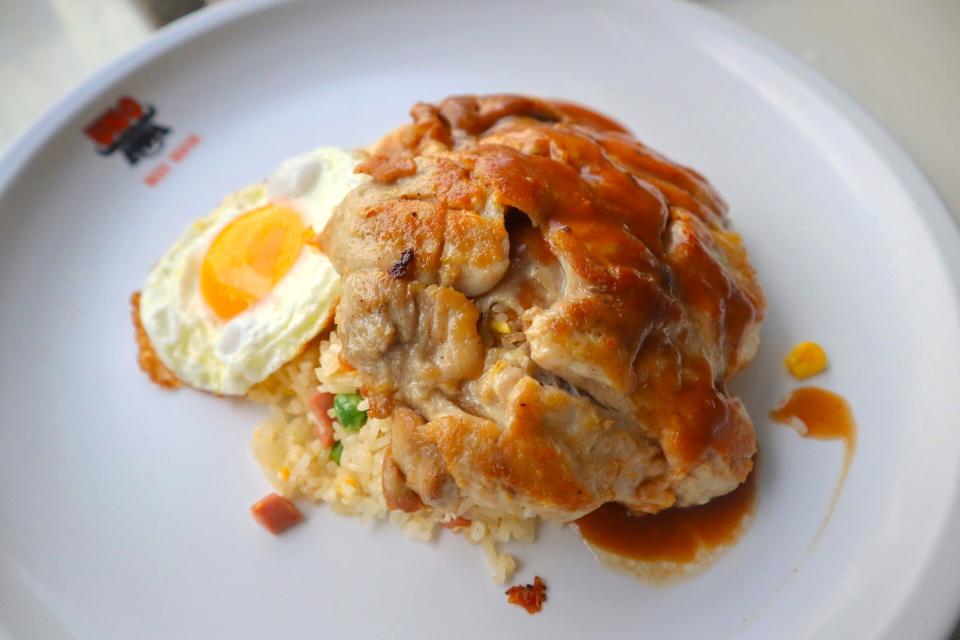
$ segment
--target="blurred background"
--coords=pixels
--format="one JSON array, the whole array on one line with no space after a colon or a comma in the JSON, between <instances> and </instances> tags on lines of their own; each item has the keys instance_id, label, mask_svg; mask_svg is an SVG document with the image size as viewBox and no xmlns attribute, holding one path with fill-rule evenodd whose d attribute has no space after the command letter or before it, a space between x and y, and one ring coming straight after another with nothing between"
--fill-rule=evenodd
<instances>
[{"instance_id":1,"label":"blurred background","mask_svg":"<svg viewBox=\"0 0 960 640\"><path fill-rule=\"evenodd\" d=\"M933 182L954 213L960 219L960 0L700 0L696 3L725 15L763 35L808 62L861 103L900 141ZM204 6L205 0L0 0L0 84L4 89L4 99L0 101L0 148L6 145L52 103L102 65L146 39L156 29Z\"/></svg>"}]
</instances>

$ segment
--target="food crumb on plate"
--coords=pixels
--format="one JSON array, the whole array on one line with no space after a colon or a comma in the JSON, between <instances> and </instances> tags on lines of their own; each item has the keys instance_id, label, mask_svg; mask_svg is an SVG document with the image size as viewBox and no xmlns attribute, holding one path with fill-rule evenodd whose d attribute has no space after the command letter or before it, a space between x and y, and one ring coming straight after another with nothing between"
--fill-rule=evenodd
<instances>
[{"instance_id":1,"label":"food crumb on plate","mask_svg":"<svg viewBox=\"0 0 960 640\"><path fill-rule=\"evenodd\" d=\"M260 524L274 535L278 535L300 522L304 519L302 513L289 499L272 492L254 504L251 508L252 515Z\"/></svg>"},{"instance_id":2,"label":"food crumb on plate","mask_svg":"<svg viewBox=\"0 0 960 640\"><path fill-rule=\"evenodd\" d=\"M535 576L533 584L521 585L516 585L509 588L505 593L508 599L508 602L523 607L530 615L540 612L544 603L547 599L546 594L547 586L540 576Z\"/></svg>"}]
</instances>

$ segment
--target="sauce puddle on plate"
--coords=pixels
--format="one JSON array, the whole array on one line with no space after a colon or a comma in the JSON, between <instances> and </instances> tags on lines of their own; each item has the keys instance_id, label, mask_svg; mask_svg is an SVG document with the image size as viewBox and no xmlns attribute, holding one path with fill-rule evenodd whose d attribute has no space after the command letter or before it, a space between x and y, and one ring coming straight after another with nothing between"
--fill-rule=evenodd
<instances>
[{"instance_id":1,"label":"sauce puddle on plate","mask_svg":"<svg viewBox=\"0 0 960 640\"><path fill-rule=\"evenodd\" d=\"M770 417L777 422L794 427L803 437L824 440L842 440L845 448L844 463L825 518L813 542L815 543L825 528L835 508L850 468L856 444L857 434L856 424L849 406L845 399L837 394L817 387L809 386L795 389L779 406L770 412Z\"/></svg>"},{"instance_id":2,"label":"sauce puddle on plate","mask_svg":"<svg viewBox=\"0 0 960 640\"><path fill-rule=\"evenodd\" d=\"M856 442L856 427L849 405L841 396L817 387L808 386L796 389L775 409L770 413L770 417L775 421L792 426L804 437L825 440L839 439L845 442L845 468L844 475L852 457Z\"/></svg>"},{"instance_id":3,"label":"sauce puddle on plate","mask_svg":"<svg viewBox=\"0 0 960 640\"><path fill-rule=\"evenodd\" d=\"M744 532L754 509L756 492L755 469L737 489L704 505L669 509L654 515L635 515L620 504L608 503L575 521L581 535L603 563L625 569L646 580L662 582L699 572L707 567Z\"/></svg>"}]
</instances>

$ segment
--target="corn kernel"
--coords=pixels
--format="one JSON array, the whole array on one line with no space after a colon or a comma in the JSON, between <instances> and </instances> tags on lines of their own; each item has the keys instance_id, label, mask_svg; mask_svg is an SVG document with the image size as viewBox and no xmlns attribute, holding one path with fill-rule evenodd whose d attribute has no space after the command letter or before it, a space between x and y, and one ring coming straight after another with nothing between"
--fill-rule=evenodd
<instances>
[{"instance_id":1,"label":"corn kernel","mask_svg":"<svg viewBox=\"0 0 960 640\"><path fill-rule=\"evenodd\" d=\"M511 333L512 331L508 324L504 321L500 320L492 323L491 328L498 333L505 335Z\"/></svg>"},{"instance_id":2,"label":"corn kernel","mask_svg":"<svg viewBox=\"0 0 960 640\"><path fill-rule=\"evenodd\" d=\"M337 486L337 491L340 496L347 496L352 495L355 493L359 486L356 480L351 476L345 476L338 481Z\"/></svg>"},{"instance_id":3,"label":"corn kernel","mask_svg":"<svg viewBox=\"0 0 960 640\"><path fill-rule=\"evenodd\" d=\"M287 481L290 475L290 471L288 467L284 466L279 469L278 475L282 481Z\"/></svg>"},{"instance_id":4,"label":"corn kernel","mask_svg":"<svg viewBox=\"0 0 960 640\"><path fill-rule=\"evenodd\" d=\"M803 342L796 345L786 357L785 364L790 373L797 379L806 379L821 372L827 367L827 355L821 346L814 342Z\"/></svg>"}]
</instances>

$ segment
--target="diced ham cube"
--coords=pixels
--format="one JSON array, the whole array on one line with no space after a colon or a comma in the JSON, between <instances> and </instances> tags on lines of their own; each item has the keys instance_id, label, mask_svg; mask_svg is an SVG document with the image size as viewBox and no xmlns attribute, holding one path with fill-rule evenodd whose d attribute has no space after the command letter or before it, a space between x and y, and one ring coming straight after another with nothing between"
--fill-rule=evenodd
<instances>
[{"instance_id":1,"label":"diced ham cube","mask_svg":"<svg viewBox=\"0 0 960 640\"><path fill-rule=\"evenodd\" d=\"M303 515L295 505L288 499L275 493L271 493L260 500L251 507L251 512L253 516L260 524L274 535L278 535L303 520Z\"/></svg>"},{"instance_id":2,"label":"diced ham cube","mask_svg":"<svg viewBox=\"0 0 960 640\"><path fill-rule=\"evenodd\" d=\"M309 402L316 426L316 434L321 443L324 448L330 448L334 443L334 433L332 425L332 421L328 414L329 410L333 407L334 395L329 393L319 392L312 397Z\"/></svg>"},{"instance_id":3,"label":"diced ham cube","mask_svg":"<svg viewBox=\"0 0 960 640\"><path fill-rule=\"evenodd\" d=\"M457 517L449 521L441 523L441 527L449 529L455 529L464 528L470 526L471 521L465 518L461 517Z\"/></svg>"}]
</instances>

